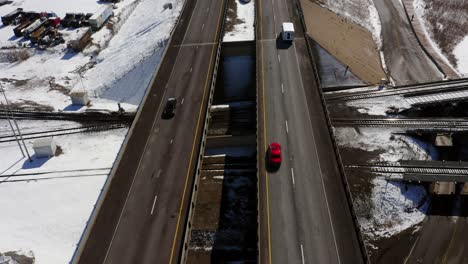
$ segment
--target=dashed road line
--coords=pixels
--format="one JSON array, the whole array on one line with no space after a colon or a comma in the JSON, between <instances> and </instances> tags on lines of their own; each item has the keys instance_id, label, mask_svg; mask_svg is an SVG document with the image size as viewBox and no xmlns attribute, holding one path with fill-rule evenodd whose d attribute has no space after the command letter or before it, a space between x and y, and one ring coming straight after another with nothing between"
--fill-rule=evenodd
<instances>
[{"instance_id":1,"label":"dashed road line","mask_svg":"<svg viewBox=\"0 0 468 264\"><path fill-rule=\"evenodd\" d=\"M153 202L152 208L151 211L151 215L153 215L154 210L157 199L157 195L155 195Z\"/></svg>"},{"instance_id":2,"label":"dashed road line","mask_svg":"<svg viewBox=\"0 0 468 264\"><path fill-rule=\"evenodd\" d=\"M289 133L288 125L288 121L286 119L285 123L286 133Z\"/></svg>"}]
</instances>

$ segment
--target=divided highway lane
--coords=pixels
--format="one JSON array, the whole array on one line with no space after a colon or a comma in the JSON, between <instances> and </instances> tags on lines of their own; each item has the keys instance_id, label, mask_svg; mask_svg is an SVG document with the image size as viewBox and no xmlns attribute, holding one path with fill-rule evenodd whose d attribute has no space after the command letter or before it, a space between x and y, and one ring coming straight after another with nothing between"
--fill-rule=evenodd
<instances>
[{"instance_id":1,"label":"divided highway lane","mask_svg":"<svg viewBox=\"0 0 468 264\"><path fill-rule=\"evenodd\" d=\"M296 11L291 1L281 0L259 0L259 9L258 14L261 22L259 26L260 44L258 56L259 73L259 138L260 150L265 150L269 142L278 142L282 144L283 162L278 172L267 173L262 163L260 175L260 259L262 263L362 263L363 260L335 158L320 100L306 48L303 34L295 17ZM281 30L281 23L287 21L295 21L296 39L290 47L282 49L277 47L277 38ZM261 163L265 153L260 153Z\"/></svg>"},{"instance_id":2,"label":"divided highway lane","mask_svg":"<svg viewBox=\"0 0 468 264\"><path fill-rule=\"evenodd\" d=\"M188 2L181 21L175 31L172 44L169 48L143 107L142 111L121 160L117 166L117 171L100 211L98 212L95 225L91 227L90 236L82 251L78 253L75 263L91 264L96 263L175 263L179 261L187 210L198 152L208 95L210 79L213 66L224 5L224 1L197 0ZM178 104L175 117L168 120L161 119L162 109L168 97L178 97Z\"/></svg>"}]
</instances>

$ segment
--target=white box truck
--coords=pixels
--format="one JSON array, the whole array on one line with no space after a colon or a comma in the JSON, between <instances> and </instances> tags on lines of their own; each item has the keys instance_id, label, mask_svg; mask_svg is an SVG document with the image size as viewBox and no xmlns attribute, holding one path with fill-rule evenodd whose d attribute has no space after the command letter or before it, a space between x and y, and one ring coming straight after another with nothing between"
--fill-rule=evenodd
<instances>
[{"instance_id":1,"label":"white box truck","mask_svg":"<svg viewBox=\"0 0 468 264\"><path fill-rule=\"evenodd\" d=\"M89 24L92 30L95 31L99 30L103 25L109 18L109 17L113 15L113 10L112 5L104 5L96 11L89 19Z\"/></svg>"},{"instance_id":2,"label":"white box truck","mask_svg":"<svg viewBox=\"0 0 468 264\"><path fill-rule=\"evenodd\" d=\"M293 23L289 22L283 22L282 25L282 37L283 41L293 41L294 37L294 28Z\"/></svg>"}]
</instances>

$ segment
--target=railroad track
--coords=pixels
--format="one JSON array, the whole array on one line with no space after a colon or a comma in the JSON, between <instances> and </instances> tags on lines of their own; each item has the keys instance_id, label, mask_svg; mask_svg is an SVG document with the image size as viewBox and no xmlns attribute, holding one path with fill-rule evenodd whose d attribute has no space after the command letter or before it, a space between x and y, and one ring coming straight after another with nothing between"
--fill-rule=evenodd
<instances>
[{"instance_id":1,"label":"railroad track","mask_svg":"<svg viewBox=\"0 0 468 264\"><path fill-rule=\"evenodd\" d=\"M125 122L118 123L109 123L89 125L76 127L59 129L44 131L30 132L22 133L22 137L26 140L46 137L59 136L73 134L83 133L98 132L128 127L131 123ZM11 142L16 140L15 135L0 135L0 143Z\"/></svg>"},{"instance_id":2,"label":"railroad track","mask_svg":"<svg viewBox=\"0 0 468 264\"><path fill-rule=\"evenodd\" d=\"M339 102L365 99L382 97L399 95L408 96L415 96L427 94L436 94L451 91L449 92L457 91L468 90L468 79L459 79L461 80L450 81L435 83L424 84L413 86L403 86L377 91L372 91L349 93L330 94L325 96L325 100L328 102Z\"/></svg>"},{"instance_id":3,"label":"railroad track","mask_svg":"<svg viewBox=\"0 0 468 264\"><path fill-rule=\"evenodd\" d=\"M78 113L64 112L47 112L29 111L13 110L9 111L2 109L0 112L0 119L5 119L13 117L19 120L64 120L82 122L121 122L123 121L131 123L135 117L135 113L100 112L82 112Z\"/></svg>"},{"instance_id":4,"label":"railroad track","mask_svg":"<svg viewBox=\"0 0 468 264\"><path fill-rule=\"evenodd\" d=\"M375 118L363 119L341 118L333 118L332 121L333 126L340 127L387 127L410 128L425 130L454 131L468 131L468 119L460 118L391 118Z\"/></svg>"},{"instance_id":5,"label":"railroad track","mask_svg":"<svg viewBox=\"0 0 468 264\"><path fill-rule=\"evenodd\" d=\"M435 162L435 164L428 163L427 165L421 164L412 164L390 163L381 163L358 165L346 165L344 169L349 170L362 171L382 176L385 176L396 179L413 179L418 180L418 175L425 178L446 177L454 178L468 177L468 168L465 164L457 166L455 165L442 165L441 162Z\"/></svg>"}]
</instances>

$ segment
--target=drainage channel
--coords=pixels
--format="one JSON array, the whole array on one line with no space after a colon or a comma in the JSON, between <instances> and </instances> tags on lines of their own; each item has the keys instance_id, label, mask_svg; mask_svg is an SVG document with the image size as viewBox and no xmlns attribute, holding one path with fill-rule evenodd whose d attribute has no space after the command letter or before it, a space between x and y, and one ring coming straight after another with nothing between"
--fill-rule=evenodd
<instances>
[{"instance_id":1,"label":"drainage channel","mask_svg":"<svg viewBox=\"0 0 468 264\"><path fill-rule=\"evenodd\" d=\"M183 263L224 263L228 262L251 263L256 263L258 254L257 243L257 204L256 127L255 58L255 42L251 41L245 42L229 42L223 43L221 56L214 94L214 99L209 113L208 134L202 159L199 165L200 171L193 204L194 208L188 223L185 241Z\"/></svg>"}]
</instances>

